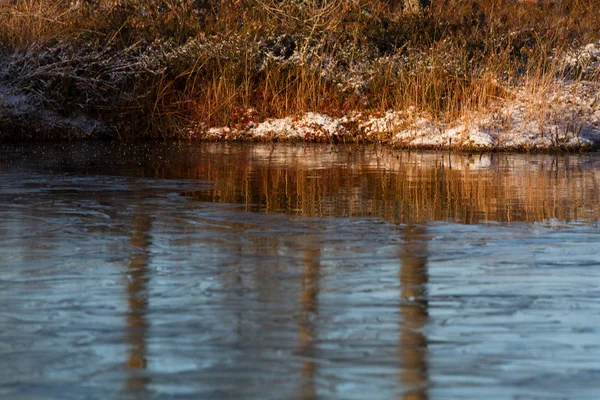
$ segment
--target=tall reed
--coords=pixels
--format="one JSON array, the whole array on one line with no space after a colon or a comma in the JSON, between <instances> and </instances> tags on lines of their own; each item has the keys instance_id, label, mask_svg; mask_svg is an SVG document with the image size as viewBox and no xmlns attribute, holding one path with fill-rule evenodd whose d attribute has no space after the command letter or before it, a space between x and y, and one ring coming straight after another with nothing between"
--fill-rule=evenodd
<instances>
[{"instance_id":1,"label":"tall reed","mask_svg":"<svg viewBox=\"0 0 600 400\"><path fill-rule=\"evenodd\" d=\"M113 111L120 116L125 109L128 123L136 120L131 135L178 136L193 127L238 126L271 117L281 117L315 110L337 116L351 111L374 112L411 109L441 121L454 121L492 108L498 102L512 99L521 88L543 98L554 82L565 77L561 60L574 48L600 39L600 0L572 0L529 2L506 0L433 1L428 9L417 12L380 0L195 0L143 0L124 2L113 0L27 0L0 3L0 41L5 62L0 60L0 86L8 86L15 80L10 66L19 58L36 59L36 53L66 53L54 49L64 48L73 55L71 60L35 62L54 80L52 85L44 85L45 79L19 80L18 91L42 96L44 105L68 104L60 112L74 110L105 119ZM128 65L107 65L105 69L90 71L82 54L94 52L111 63L126 59ZM111 96L109 101L96 100L103 90ZM119 81L104 70L127 75ZM110 123L125 133L125 126L114 119ZM73 87L99 88L94 94ZM18 73L29 77L25 68ZM72 66L68 74L64 62Z\"/></svg>"}]
</instances>

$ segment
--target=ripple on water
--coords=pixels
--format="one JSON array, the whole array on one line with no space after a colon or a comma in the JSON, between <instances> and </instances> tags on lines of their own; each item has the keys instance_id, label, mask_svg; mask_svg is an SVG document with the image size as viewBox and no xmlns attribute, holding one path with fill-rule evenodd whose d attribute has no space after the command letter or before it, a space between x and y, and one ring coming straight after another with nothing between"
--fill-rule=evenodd
<instances>
[{"instance_id":1,"label":"ripple on water","mask_svg":"<svg viewBox=\"0 0 600 400\"><path fill-rule=\"evenodd\" d=\"M198 398L395 398L564 397L591 398L600 388L600 347L597 343L600 311L599 201L600 158L596 155L457 155L401 153L371 148L317 146L184 144L132 146L108 144L77 144L39 149L4 147L0 152L0 397L13 399Z\"/></svg>"}]
</instances>

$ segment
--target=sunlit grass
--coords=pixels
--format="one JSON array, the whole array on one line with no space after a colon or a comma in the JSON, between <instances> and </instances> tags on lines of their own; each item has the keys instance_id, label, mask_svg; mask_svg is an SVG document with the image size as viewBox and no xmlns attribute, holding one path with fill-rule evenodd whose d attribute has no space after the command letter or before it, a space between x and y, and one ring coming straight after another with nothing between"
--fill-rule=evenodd
<instances>
[{"instance_id":1,"label":"sunlit grass","mask_svg":"<svg viewBox=\"0 0 600 400\"><path fill-rule=\"evenodd\" d=\"M564 0L557 2L524 2L504 0L476 0L432 2L431 8L417 12L375 0L322 0L290 1L260 0L166 1L144 0L125 2L109 0L85 1L27 0L0 3L0 41L4 60L0 66L0 86L32 96L34 105L58 111L60 115L87 115L107 123L118 135L168 137L186 137L186 132L218 126L239 126L255 121L313 111L339 116L352 111L381 112L388 110L412 110L443 122L467 120L473 115L493 109L494 105L513 98L517 89L542 99L566 73L561 62L567 52L600 38L600 0ZM528 116L544 122L544 108L532 101ZM0 106L0 120L11 122L11 109ZM568 79L582 79L583 74L571 68ZM97 64L90 68L90 58Z\"/></svg>"}]
</instances>

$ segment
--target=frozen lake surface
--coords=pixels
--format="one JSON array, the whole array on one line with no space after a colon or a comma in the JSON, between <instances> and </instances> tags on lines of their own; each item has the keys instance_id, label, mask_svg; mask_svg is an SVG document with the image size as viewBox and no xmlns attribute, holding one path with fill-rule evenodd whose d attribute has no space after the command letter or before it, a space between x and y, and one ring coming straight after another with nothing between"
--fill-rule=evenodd
<instances>
[{"instance_id":1,"label":"frozen lake surface","mask_svg":"<svg viewBox=\"0 0 600 400\"><path fill-rule=\"evenodd\" d=\"M600 388L600 154L549 155L410 153L372 147L228 144L97 144L0 146L0 399L300 399L597 398Z\"/></svg>"}]
</instances>

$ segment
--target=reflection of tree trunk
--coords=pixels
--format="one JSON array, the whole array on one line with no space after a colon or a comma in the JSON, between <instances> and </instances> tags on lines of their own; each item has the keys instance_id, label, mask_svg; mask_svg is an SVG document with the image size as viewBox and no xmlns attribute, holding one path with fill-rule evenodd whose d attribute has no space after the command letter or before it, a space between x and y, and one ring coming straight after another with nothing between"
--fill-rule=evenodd
<instances>
[{"instance_id":1,"label":"reflection of tree trunk","mask_svg":"<svg viewBox=\"0 0 600 400\"><path fill-rule=\"evenodd\" d=\"M426 386L428 382L427 347L427 341L422 331L428 320L428 303L426 299L425 286L428 282L427 263L427 245L424 235L424 228L416 227L405 227L403 231L403 243L400 250L401 269L399 273L401 288L401 296L400 311L402 318L400 330L400 354L402 359L401 374L400 379L403 387L412 388L404 394L403 399L428 399Z\"/></svg>"},{"instance_id":2,"label":"reflection of tree trunk","mask_svg":"<svg viewBox=\"0 0 600 400\"><path fill-rule=\"evenodd\" d=\"M128 270L129 281L127 287L128 302L127 327L127 342L130 346L127 367L133 370L141 370L146 369L147 360L146 338L148 327L146 316L148 307L147 288L148 279L147 272L149 257L148 248L151 242L149 233L151 229L151 220L146 214L135 215L130 243L136 253L129 263ZM143 390L148 382L148 378L138 376L134 371L127 378L126 388L132 390Z\"/></svg>"},{"instance_id":3,"label":"reflection of tree trunk","mask_svg":"<svg viewBox=\"0 0 600 400\"><path fill-rule=\"evenodd\" d=\"M301 375L302 382L301 395L301 399L313 399L317 398L315 383L315 379L317 367L316 363L313 361L315 357L314 350L314 342L316 334L315 324L314 322L318 312L319 277L320 271L320 251L314 244L315 248L306 249L305 253L302 276L302 288L300 300L300 306L301 316L299 320L299 333L298 338L299 342L298 347L300 356L305 359L302 364Z\"/></svg>"}]
</instances>

